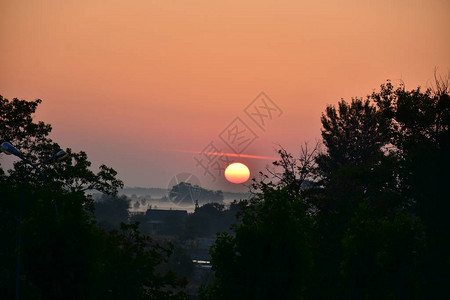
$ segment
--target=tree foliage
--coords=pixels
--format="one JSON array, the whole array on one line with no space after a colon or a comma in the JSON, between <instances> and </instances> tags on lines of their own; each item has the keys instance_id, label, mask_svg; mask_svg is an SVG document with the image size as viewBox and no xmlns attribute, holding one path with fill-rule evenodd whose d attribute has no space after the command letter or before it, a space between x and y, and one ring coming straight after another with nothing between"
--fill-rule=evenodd
<instances>
[{"instance_id":1,"label":"tree foliage","mask_svg":"<svg viewBox=\"0 0 450 300\"><path fill-rule=\"evenodd\" d=\"M213 269L216 273L214 283L203 291L202 298L207 299L300 299L307 285L308 279L308 273L312 266L311 246L309 241L311 222L305 211L305 206L301 198L291 196L286 188L274 190L266 190L255 203L248 205L242 213L242 223L236 226L234 235L223 233L218 235L216 243L211 250Z\"/></svg>"},{"instance_id":2,"label":"tree foliage","mask_svg":"<svg viewBox=\"0 0 450 300\"><path fill-rule=\"evenodd\" d=\"M93 291L89 295L89 299L168 299L181 300L187 298L180 288L185 286L186 282L182 279L178 279L177 274L170 270L159 272L157 267L162 263L166 263L173 250L173 247L164 247L155 242L149 237L141 234L138 228L138 224L127 225L122 223L120 232L115 230L107 234L104 232L101 242L106 245L100 249L99 258L96 262L96 267L95 272L91 275Z\"/></svg>"},{"instance_id":3,"label":"tree foliage","mask_svg":"<svg viewBox=\"0 0 450 300\"><path fill-rule=\"evenodd\" d=\"M101 197L94 202L96 220L101 227L105 229L119 229L121 223L128 223L129 217L130 200L124 195L120 196L103 194Z\"/></svg>"},{"instance_id":4,"label":"tree foliage","mask_svg":"<svg viewBox=\"0 0 450 300\"><path fill-rule=\"evenodd\" d=\"M394 299L444 299L450 292L448 285L450 278L450 249L447 242L450 238L449 205L446 185L448 180L450 134L449 130L450 114L449 82L440 78L436 82L436 88L423 91L419 88L407 91L403 84L396 88L388 81L365 99L355 98L349 103L341 99L337 107L328 106L321 118L324 151L302 151L299 159L280 148L280 160L252 184L256 197L250 201L241 216L242 224L235 227L234 234L220 234L211 250L213 267L216 273L214 283L202 289L203 299ZM275 263L281 257L280 266Z\"/></svg>"},{"instance_id":5,"label":"tree foliage","mask_svg":"<svg viewBox=\"0 0 450 300\"><path fill-rule=\"evenodd\" d=\"M10 101L0 96L0 142L9 142L17 148L24 157L39 164L40 169L48 179L48 183L44 182L34 170L22 160L18 159L11 170L5 172L0 165L0 188L2 199L0 206L0 216L2 220L1 233L3 237L0 250L0 293L6 300L17 296L15 277L19 275L19 290L21 299L186 299L181 289L185 283L178 280L176 274L170 271L158 272L157 267L166 261L171 252L170 247L162 247L140 233L137 229L137 225L123 225L120 231L106 231L99 228L94 217L94 201L87 191L96 190L114 196L123 184L116 176L118 172L105 165L101 165L97 173L93 172L86 153L82 151L77 153L67 149L70 158L51 164L44 162L60 149L59 145L50 139L51 126L42 122L35 122L32 116L41 100L30 101L14 99ZM18 266L20 273L15 272ZM6 154L0 152L0 157Z\"/></svg>"}]
</instances>

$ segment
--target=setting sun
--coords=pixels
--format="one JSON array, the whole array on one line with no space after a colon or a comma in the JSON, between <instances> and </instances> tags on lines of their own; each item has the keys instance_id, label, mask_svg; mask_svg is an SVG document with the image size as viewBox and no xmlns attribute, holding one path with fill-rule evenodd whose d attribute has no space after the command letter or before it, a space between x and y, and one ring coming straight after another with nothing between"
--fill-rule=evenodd
<instances>
[{"instance_id":1,"label":"setting sun","mask_svg":"<svg viewBox=\"0 0 450 300\"><path fill-rule=\"evenodd\" d=\"M236 162L231 164L226 168L225 172L225 176L228 181L237 184L245 182L249 179L250 175L250 172L248 167L244 164Z\"/></svg>"}]
</instances>

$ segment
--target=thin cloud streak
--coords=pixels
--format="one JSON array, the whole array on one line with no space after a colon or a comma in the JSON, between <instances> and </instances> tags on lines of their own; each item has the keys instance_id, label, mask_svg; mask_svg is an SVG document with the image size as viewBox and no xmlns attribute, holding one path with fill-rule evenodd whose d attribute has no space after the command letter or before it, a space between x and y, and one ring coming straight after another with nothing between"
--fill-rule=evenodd
<instances>
[{"instance_id":1,"label":"thin cloud streak","mask_svg":"<svg viewBox=\"0 0 450 300\"><path fill-rule=\"evenodd\" d=\"M251 158L255 159L272 160L277 160L280 159L276 157L264 156L255 155L245 154L227 153L223 152L204 152L200 151L184 150L169 150L169 151L185 153L202 154L220 156L224 155L227 156L232 157Z\"/></svg>"}]
</instances>

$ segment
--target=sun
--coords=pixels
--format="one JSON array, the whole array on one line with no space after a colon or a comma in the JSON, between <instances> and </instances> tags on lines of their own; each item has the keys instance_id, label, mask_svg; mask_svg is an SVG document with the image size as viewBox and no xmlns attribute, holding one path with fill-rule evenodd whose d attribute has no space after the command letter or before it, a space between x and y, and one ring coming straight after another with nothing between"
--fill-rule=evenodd
<instances>
[{"instance_id":1,"label":"sun","mask_svg":"<svg viewBox=\"0 0 450 300\"><path fill-rule=\"evenodd\" d=\"M225 170L225 176L226 178L229 182L237 184L245 182L249 179L250 175L250 171L248 167L244 164L243 163L235 162L236 163L231 163Z\"/></svg>"}]
</instances>

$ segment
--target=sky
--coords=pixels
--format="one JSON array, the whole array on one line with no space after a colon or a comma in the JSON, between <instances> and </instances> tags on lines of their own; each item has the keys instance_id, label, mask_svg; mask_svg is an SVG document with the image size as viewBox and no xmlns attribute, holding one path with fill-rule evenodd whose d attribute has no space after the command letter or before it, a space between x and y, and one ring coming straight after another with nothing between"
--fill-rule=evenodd
<instances>
[{"instance_id":1,"label":"sky","mask_svg":"<svg viewBox=\"0 0 450 300\"><path fill-rule=\"evenodd\" d=\"M389 79L396 85L403 81L408 89L432 86L434 69L445 75L450 71L450 2L446 0L408 1L346 1L268 1L218 1L82 0L72 1L0 0L0 94L9 99L43 99L35 118L53 125L51 137L63 147L86 151L94 166L104 163L116 169L126 186L157 187L166 188L174 178L183 178L182 173L194 175L202 187L234 191L248 191L246 184L230 184L217 172L228 162L240 161L248 165L252 176L269 166L276 156L275 149L280 145L298 157L300 145L320 140L320 117L327 105L337 103L341 98L364 97Z\"/></svg>"}]
</instances>

